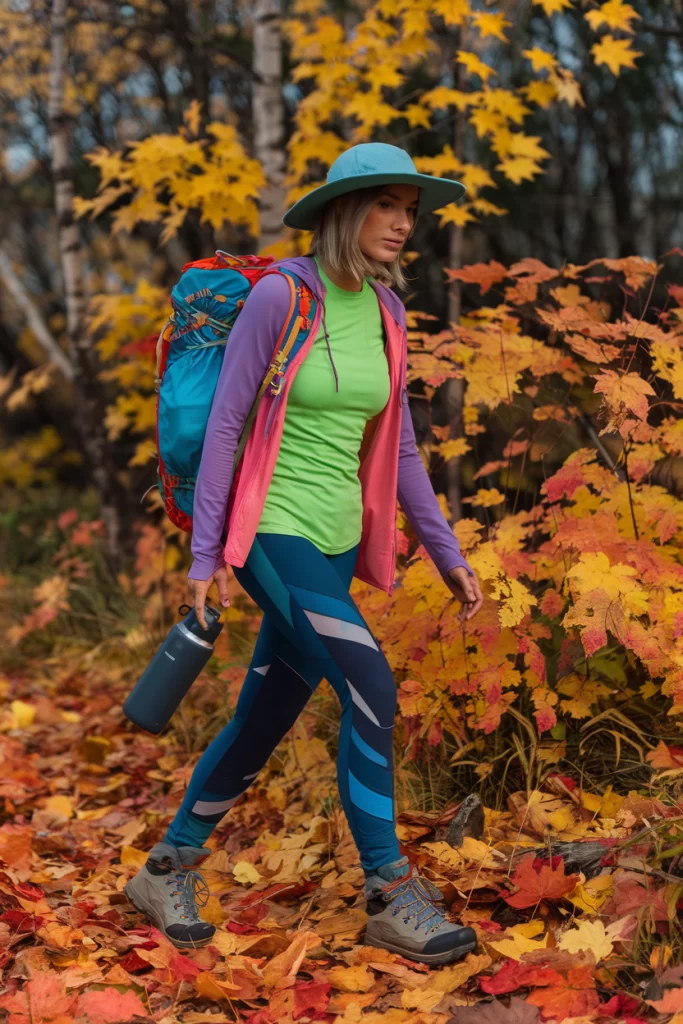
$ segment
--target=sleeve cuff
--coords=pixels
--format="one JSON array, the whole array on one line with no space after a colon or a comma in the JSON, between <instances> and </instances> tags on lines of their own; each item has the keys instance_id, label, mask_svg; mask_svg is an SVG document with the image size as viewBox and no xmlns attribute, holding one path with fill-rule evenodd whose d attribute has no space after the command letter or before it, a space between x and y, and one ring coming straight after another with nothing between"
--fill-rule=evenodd
<instances>
[{"instance_id":1,"label":"sleeve cuff","mask_svg":"<svg viewBox=\"0 0 683 1024\"><path fill-rule=\"evenodd\" d=\"M199 556L195 558L188 573L188 579L193 579L199 581L205 581L209 579L213 576L217 569L226 567L225 560L222 553L217 557L205 556Z\"/></svg>"},{"instance_id":2,"label":"sleeve cuff","mask_svg":"<svg viewBox=\"0 0 683 1024\"><path fill-rule=\"evenodd\" d=\"M475 576L474 572L462 555L455 555L450 558L443 569L440 570L443 576L447 575L452 568L465 568L471 577Z\"/></svg>"}]
</instances>

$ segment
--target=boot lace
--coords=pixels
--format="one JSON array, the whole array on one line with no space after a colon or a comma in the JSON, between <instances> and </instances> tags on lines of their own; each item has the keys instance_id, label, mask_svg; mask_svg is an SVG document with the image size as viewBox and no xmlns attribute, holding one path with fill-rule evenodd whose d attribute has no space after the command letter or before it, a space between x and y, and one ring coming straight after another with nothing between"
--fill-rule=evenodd
<instances>
[{"instance_id":1,"label":"boot lace","mask_svg":"<svg viewBox=\"0 0 683 1024\"><path fill-rule=\"evenodd\" d=\"M436 904L435 898L430 893L437 888L416 875L406 879L402 878L384 887L383 892L383 899L394 904L391 911L393 917L403 912L403 920L406 924L411 920L415 920L415 931L426 927L426 934L436 931L446 919L444 915ZM437 890L441 899L443 900L442 894Z\"/></svg>"},{"instance_id":2,"label":"boot lace","mask_svg":"<svg viewBox=\"0 0 683 1024\"><path fill-rule=\"evenodd\" d=\"M174 908L185 911L180 914L181 920L190 918L193 923L200 920L197 909L198 904L201 908L207 904L210 896L210 890L199 871L189 870L185 872L176 872L166 882L167 886L175 884L176 888L172 889L170 895L180 897L180 902L174 903Z\"/></svg>"}]
</instances>

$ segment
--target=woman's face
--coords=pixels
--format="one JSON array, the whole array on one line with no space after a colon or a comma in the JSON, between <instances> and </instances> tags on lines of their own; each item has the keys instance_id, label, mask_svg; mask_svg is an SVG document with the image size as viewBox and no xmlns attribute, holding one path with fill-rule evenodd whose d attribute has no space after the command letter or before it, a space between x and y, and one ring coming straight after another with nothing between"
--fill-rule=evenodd
<instances>
[{"instance_id":1,"label":"woman's face","mask_svg":"<svg viewBox=\"0 0 683 1024\"><path fill-rule=\"evenodd\" d=\"M401 250L412 228L417 213L419 190L417 186L404 184L389 184L383 192L378 196L363 222L359 236L359 245L362 252L368 257L378 261L388 263L394 261Z\"/></svg>"}]
</instances>

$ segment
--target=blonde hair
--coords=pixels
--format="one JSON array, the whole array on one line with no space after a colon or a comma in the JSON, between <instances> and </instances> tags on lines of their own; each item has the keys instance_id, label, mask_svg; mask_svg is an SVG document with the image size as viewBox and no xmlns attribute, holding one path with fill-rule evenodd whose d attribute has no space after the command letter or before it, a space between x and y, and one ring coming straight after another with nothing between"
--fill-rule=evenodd
<instances>
[{"instance_id":1,"label":"blonde hair","mask_svg":"<svg viewBox=\"0 0 683 1024\"><path fill-rule=\"evenodd\" d=\"M400 264L400 251L390 263L380 262L365 255L359 247L358 240L362 226L369 211L376 200L386 189L386 184L354 190L329 201L323 209L315 229L309 249L309 255L317 255L324 268L344 274L349 274L359 281L363 281L370 276L388 287L408 288L408 281ZM416 217L407 238L414 234Z\"/></svg>"}]
</instances>

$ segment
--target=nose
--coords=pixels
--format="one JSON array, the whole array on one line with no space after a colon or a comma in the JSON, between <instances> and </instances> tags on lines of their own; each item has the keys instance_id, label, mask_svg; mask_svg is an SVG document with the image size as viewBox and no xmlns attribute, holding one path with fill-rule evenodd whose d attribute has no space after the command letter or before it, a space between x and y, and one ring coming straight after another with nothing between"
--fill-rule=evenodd
<instances>
[{"instance_id":1,"label":"nose","mask_svg":"<svg viewBox=\"0 0 683 1024\"><path fill-rule=\"evenodd\" d=\"M395 210L395 215L393 224L393 228L395 231L407 234L412 226L411 218L408 210L404 209Z\"/></svg>"}]
</instances>

